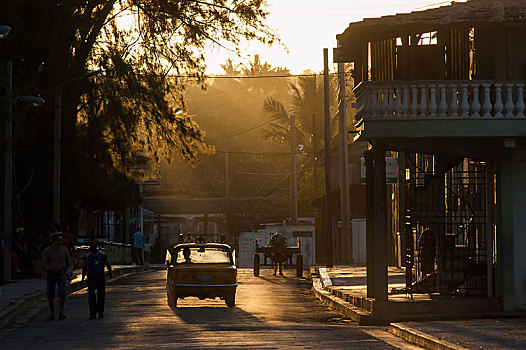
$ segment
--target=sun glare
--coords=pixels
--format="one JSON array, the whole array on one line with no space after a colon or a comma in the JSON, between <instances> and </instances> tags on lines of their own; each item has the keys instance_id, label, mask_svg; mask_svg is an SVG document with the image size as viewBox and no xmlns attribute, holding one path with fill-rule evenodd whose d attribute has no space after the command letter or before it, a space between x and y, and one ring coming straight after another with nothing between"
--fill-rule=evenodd
<instances>
[{"instance_id":1,"label":"sun glare","mask_svg":"<svg viewBox=\"0 0 526 350\"><path fill-rule=\"evenodd\" d=\"M258 53L263 61L267 61L273 65L288 68L292 74L299 74L309 69L318 72L323 69L323 60L322 51L325 47L331 49L336 46L336 35L344 31L351 22L359 21L365 18L377 17L415 11L422 11L431 7L450 5L451 1L413 0L400 1L386 0L323 0L268 0L270 13L267 24L278 32L286 49L278 45L267 47L257 43L244 43L241 49L242 58L238 58L234 53L215 47L211 47L210 54L207 55L207 74L223 74L221 66L229 57L235 62L248 62L252 56Z\"/></svg>"}]
</instances>

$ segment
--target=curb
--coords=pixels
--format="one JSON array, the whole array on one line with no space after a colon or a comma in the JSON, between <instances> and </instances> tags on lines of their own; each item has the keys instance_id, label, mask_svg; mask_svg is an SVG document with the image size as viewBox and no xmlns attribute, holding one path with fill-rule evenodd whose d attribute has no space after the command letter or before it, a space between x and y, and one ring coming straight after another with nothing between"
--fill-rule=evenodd
<instances>
[{"instance_id":1,"label":"curb","mask_svg":"<svg viewBox=\"0 0 526 350\"><path fill-rule=\"evenodd\" d=\"M330 308L356 322L360 325L375 326L388 325L389 323L374 316L369 312L361 309L338 297L333 295L328 291L323 288L323 284L326 282L313 275L312 278L312 290L315 296L324 304L330 307Z\"/></svg>"},{"instance_id":2,"label":"curb","mask_svg":"<svg viewBox=\"0 0 526 350\"><path fill-rule=\"evenodd\" d=\"M47 300L46 291L40 291L34 293L23 299L19 300L6 308L0 314L0 330L5 328L10 325L17 316L31 307L35 306ZM113 277L122 276L141 272L159 270L163 270L167 268L164 266L156 266L142 267L134 266L132 267L128 267L117 269L113 271ZM87 287L87 281L77 281L67 286L66 294L70 294Z\"/></svg>"},{"instance_id":3,"label":"curb","mask_svg":"<svg viewBox=\"0 0 526 350\"><path fill-rule=\"evenodd\" d=\"M394 335L408 342L430 350L470 350L462 346L451 343L423 333L415 329L395 323L391 323L389 326L389 332Z\"/></svg>"}]
</instances>

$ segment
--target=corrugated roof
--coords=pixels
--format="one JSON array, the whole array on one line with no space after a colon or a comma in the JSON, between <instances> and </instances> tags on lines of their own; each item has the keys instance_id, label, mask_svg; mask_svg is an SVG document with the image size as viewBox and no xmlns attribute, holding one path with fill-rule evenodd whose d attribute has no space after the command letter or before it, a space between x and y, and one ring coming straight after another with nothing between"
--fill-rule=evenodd
<instances>
[{"instance_id":1,"label":"corrugated roof","mask_svg":"<svg viewBox=\"0 0 526 350\"><path fill-rule=\"evenodd\" d=\"M526 1L522 0L469 0L471 1L459 3L454 2L450 5L440 7L421 11L380 17L381 18L367 18L362 21L351 23L343 33L337 36L340 45L346 42L372 37L390 34L394 38L393 34L409 31L422 32L435 30L442 26L455 25L475 25L507 22L512 23L526 23Z\"/></svg>"}]
</instances>

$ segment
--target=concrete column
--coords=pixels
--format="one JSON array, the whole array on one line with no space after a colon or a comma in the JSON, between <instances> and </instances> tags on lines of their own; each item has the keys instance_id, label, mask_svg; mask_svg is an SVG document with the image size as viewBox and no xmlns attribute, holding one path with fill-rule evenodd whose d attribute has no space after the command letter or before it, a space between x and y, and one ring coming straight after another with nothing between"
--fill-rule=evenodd
<instances>
[{"instance_id":1,"label":"concrete column","mask_svg":"<svg viewBox=\"0 0 526 350\"><path fill-rule=\"evenodd\" d=\"M366 262L367 284L367 297L371 298L375 297L375 267L374 250L375 252L374 243L375 243L374 230L374 169L373 165L374 158L372 150L364 151L364 155L366 170Z\"/></svg>"},{"instance_id":2,"label":"concrete column","mask_svg":"<svg viewBox=\"0 0 526 350\"><path fill-rule=\"evenodd\" d=\"M381 145L377 145L373 148L374 158L374 228L375 250L374 254L375 264L375 299L378 301L387 300L388 296L387 263L387 257L388 253L387 248L387 226L386 205L387 201L386 196L386 175L385 168L386 164L385 157L386 148Z\"/></svg>"},{"instance_id":3,"label":"concrete column","mask_svg":"<svg viewBox=\"0 0 526 350\"><path fill-rule=\"evenodd\" d=\"M497 188L497 270L496 283L497 287L496 294L502 298L504 311L513 311L526 308L526 253L526 235L524 235L524 227L526 227L526 185L523 181L526 177L526 161L501 163L498 171Z\"/></svg>"},{"instance_id":4,"label":"concrete column","mask_svg":"<svg viewBox=\"0 0 526 350\"><path fill-rule=\"evenodd\" d=\"M399 152L398 155L398 227L398 232L400 236L404 235L405 224L406 220L406 156L405 152ZM400 245L397 251L400 258L401 264L404 265L405 257L405 251Z\"/></svg>"}]
</instances>

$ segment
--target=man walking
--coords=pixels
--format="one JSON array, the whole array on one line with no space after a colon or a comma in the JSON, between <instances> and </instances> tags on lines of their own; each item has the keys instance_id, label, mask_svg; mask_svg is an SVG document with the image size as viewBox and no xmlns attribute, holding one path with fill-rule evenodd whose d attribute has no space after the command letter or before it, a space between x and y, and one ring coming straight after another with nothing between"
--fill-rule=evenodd
<instances>
[{"instance_id":1,"label":"man walking","mask_svg":"<svg viewBox=\"0 0 526 350\"><path fill-rule=\"evenodd\" d=\"M141 231L141 227L137 225L136 230L136 231L133 235L133 252L134 262L138 265L144 265L143 255L143 251L144 235Z\"/></svg>"},{"instance_id":2,"label":"man walking","mask_svg":"<svg viewBox=\"0 0 526 350\"><path fill-rule=\"evenodd\" d=\"M47 296L51 313L46 320L50 321L55 319L55 310L54 306L55 290L55 286L58 286L59 308L59 319L62 320L67 318L63 312L66 294L65 291L66 281L65 272L71 264L68 251L62 244L62 236L61 232L54 232L51 236L51 245L44 249L42 256L43 270L46 271L47 279Z\"/></svg>"},{"instance_id":3,"label":"man walking","mask_svg":"<svg viewBox=\"0 0 526 350\"><path fill-rule=\"evenodd\" d=\"M90 314L89 319L91 320L96 318L98 312L99 318L103 318L105 298L105 285L104 264L107 267L110 280L112 277L112 269L106 254L102 251L98 249L96 241L92 239L90 242L90 248L84 259L82 274L82 281L84 281L87 273L88 283L88 297Z\"/></svg>"}]
</instances>

